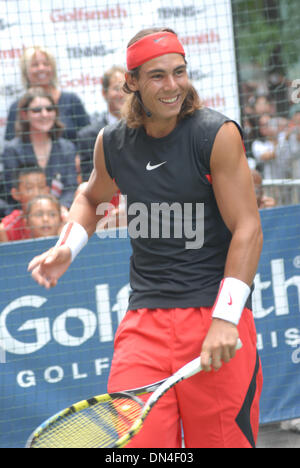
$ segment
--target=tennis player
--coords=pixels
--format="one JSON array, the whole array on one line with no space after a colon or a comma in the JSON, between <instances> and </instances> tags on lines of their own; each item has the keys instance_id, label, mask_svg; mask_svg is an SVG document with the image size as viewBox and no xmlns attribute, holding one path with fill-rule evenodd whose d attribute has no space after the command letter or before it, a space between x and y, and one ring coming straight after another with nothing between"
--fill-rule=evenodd
<instances>
[{"instance_id":1,"label":"tennis player","mask_svg":"<svg viewBox=\"0 0 300 468\"><path fill-rule=\"evenodd\" d=\"M109 392L139 387L166 377L199 354L205 371L179 384L167 393L146 421L143 429L131 442L130 447L181 447L181 421L183 428L186 447L250 448L255 446L259 421L259 400L262 384L261 368L256 348L256 334L251 307L251 287L258 263L262 246L262 233L251 174L248 166L239 125L218 112L204 107L188 78L184 48L173 30L156 28L139 32L130 42L127 49L127 68L125 90L129 94L122 120L100 132L95 147L93 172L85 191L77 197L70 211L69 219L55 248L32 260L28 268L37 282L47 288L53 287L94 232L99 218L95 211L100 203L109 201L118 189L127 197L128 227L133 249L130 271L132 292L127 313L116 333L114 354L108 385ZM154 220L153 209L159 206L162 215ZM234 352L239 336L243 344L242 350ZM136 228L139 222L143 229ZM196 235L191 241L191 232Z\"/></svg>"}]
</instances>

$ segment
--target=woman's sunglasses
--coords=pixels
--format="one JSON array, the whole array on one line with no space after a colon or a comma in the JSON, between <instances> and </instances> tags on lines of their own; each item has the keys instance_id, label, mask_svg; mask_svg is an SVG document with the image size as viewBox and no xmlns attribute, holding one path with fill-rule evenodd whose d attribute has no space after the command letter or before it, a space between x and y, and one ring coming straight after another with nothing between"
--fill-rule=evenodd
<instances>
[{"instance_id":1,"label":"woman's sunglasses","mask_svg":"<svg viewBox=\"0 0 300 468\"><path fill-rule=\"evenodd\" d=\"M34 113L41 113L43 109L50 113L51 112L56 111L56 110L55 106L37 106L39 107L28 108L28 111L30 111Z\"/></svg>"}]
</instances>

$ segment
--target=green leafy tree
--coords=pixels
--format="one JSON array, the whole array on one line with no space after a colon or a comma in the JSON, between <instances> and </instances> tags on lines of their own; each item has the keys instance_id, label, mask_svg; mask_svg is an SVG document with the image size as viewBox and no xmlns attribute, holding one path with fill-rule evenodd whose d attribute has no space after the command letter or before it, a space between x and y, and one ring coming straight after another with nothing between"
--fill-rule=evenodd
<instances>
[{"instance_id":1,"label":"green leafy tree","mask_svg":"<svg viewBox=\"0 0 300 468\"><path fill-rule=\"evenodd\" d=\"M232 0L233 12L235 25L236 41L240 63L253 63L263 68L268 68L270 58L276 49L280 51L282 63L287 66L295 64L299 61L300 51L300 15L299 0Z\"/></svg>"}]
</instances>

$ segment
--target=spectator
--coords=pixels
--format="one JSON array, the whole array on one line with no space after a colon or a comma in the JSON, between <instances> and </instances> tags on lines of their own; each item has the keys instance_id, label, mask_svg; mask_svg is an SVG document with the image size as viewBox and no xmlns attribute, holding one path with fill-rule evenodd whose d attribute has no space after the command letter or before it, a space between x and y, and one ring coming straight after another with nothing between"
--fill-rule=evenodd
<instances>
[{"instance_id":1,"label":"spectator","mask_svg":"<svg viewBox=\"0 0 300 468\"><path fill-rule=\"evenodd\" d=\"M292 161L292 177L298 179L300 178L300 105L293 105L290 111L290 123L289 128L286 133L286 138L288 142L290 152Z\"/></svg>"},{"instance_id":2,"label":"spectator","mask_svg":"<svg viewBox=\"0 0 300 468\"><path fill-rule=\"evenodd\" d=\"M270 208L276 206L276 202L274 198L265 195L264 192L262 182L262 177L258 170L253 170L251 171L252 175L254 184L258 207L259 209Z\"/></svg>"},{"instance_id":3,"label":"spectator","mask_svg":"<svg viewBox=\"0 0 300 468\"><path fill-rule=\"evenodd\" d=\"M64 126L63 137L72 141L76 144L78 130L90 123L89 117L80 99L75 93L61 91L58 86L56 62L54 56L44 48L39 46L35 46L25 49L20 62L22 80L25 89L36 87L42 87L47 93L51 95L59 110L60 118ZM9 111L5 136L6 141L15 138L15 123L17 118L18 104L18 100L11 105Z\"/></svg>"},{"instance_id":4,"label":"spectator","mask_svg":"<svg viewBox=\"0 0 300 468\"><path fill-rule=\"evenodd\" d=\"M254 113L256 116L260 116L266 114L274 115L275 113L275 105L267 95L259 95L255 97L254 108Z\"/></svg>"},{"instance_id":5,"label":"spectator","mask_svg":"<svg viewBox=\"0 0 300 468\"><path fill-rule=\"evenodd\" d=\"M109 124L112 124L120 119L120 112L124 102L124 92L121 90L124 83L125 69L119 66L114 66L104 74L102 82L102 93L107 105L107 109L103 114L96 116L93 123L80 130L78 133L78 148L80 155L82 180L83 182L88 180L93 167L93 154L95 142L99 132L103 127Z\"/></svg>"},{"instance_id":6,"label":"spectator","mask_svg":"<svg viewBox=\"0 0 300 468\"><path fill-rule=\"evenodd\" d=\"M277 151L281 158L288 168L285 172L285 178L300 179L300 105L295 105L289 110L290 122L284 126L278 138L278 147ZM300 195L300 189L298 185L290 187L292 186L281 187L281 199L284 193L284 200L285 204L292 204L299 203ZM284 121L287 119L279 119Z\"/></svg>"},{"instance_id":7,"label":"spectator","mask_svg":"<svg viewBox=\"0 0 300 468\"><path fill-rule=\"evenodd\" d=\"M262 168L264 178L269 179L274 179L278 178L281 179L290 177L291 171L289 157L288 153L285 151L286 147L284 140L283 132L279 133L278 125L276 118L275 120L268 114L263 114L258 117L256 127L256 137L252 144L252 153L258 166Z\"/></svg>"},{"instance_id":8,"label":"spectator","mask_svg":"<svg viewBox=\"0 0 300 468\"><path fill-rule=\"evenodd\" d=\"M25 215L28 203L37 196L41 194L49 194L49 188L47 185L46 177L44 172L41 168L29 166L27 167L22 167L17 170L13 179L15 182L11 190L12 197L19 205L18 209L13 210L10 214L3 219L0 225L0 242L5 242L29 239L31 236L26 224Z\"/></svg>"},{"instance_id":9,"label":"spectator","mask_svg":"<svg viewBox=\"0 0 300 468\"><path fill-rule=\"evenodd\" d=\"M12 140L6 143L4 147L3 158L5 177L7 191L9 194L12 186L12 177L14 170L20 166L29 165L35 165L44 169L47 177L47 182L51 189L53 194L59 198L62 205L69 208L73 200L74 192L77 185L77 176L75 164L76 148L72 142L60 137L63 126L58 117L58 110L51 95L46 93L43 89L35 87L31 89L20 99L19 104L18 117L16 125L17 136Z\"/></svg>"},{"instance_id":10,"label":"spectator","mask_svg":"<svg viewBox=\"0 0 300 468\"><path fill-rule=\"evenodd\" d=\"M46 237L57 236L60 234L62 223L61 207L59 201L52 195L40 195L28 203L26 213L26 218L28 229L30 232L31 238L42 238Z\"/></svg>"}]
</instances>

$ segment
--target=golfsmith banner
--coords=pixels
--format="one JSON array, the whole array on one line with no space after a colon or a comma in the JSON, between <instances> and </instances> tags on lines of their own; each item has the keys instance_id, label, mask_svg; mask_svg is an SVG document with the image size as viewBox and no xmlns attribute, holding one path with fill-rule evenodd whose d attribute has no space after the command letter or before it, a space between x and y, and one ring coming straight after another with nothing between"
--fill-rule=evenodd
<instances>
[{"instance_id":1,"label":"golfsmith banner","mask_svg":"<svg viewBox=\"0 0 300 468\"><path fill-rule=\"evenodd\" d=\"M129 280L129 262L131 251L126 227L114 234L102 239L95 235L61 279L56 288L48 291L35 284L27 270L27 265L32 258L54 245L54 239L19 242L0 245L1 268L0 273L0 342L1 346L0 361L1 384L0 389L1 416L0 421L0 447L22 447L33 429L49 416L77 401L105 392L113 351L113 341L116 330L126 311L130 291ZM300 206L293 206L269 210L261 212L264 235L264 248L255 281L253 304L258 336L258 349L262 362L264 374L264 387L261 402L261 423L300 417L300 312L299 308L300 286Z\"/></svg>"}]
</instances>

